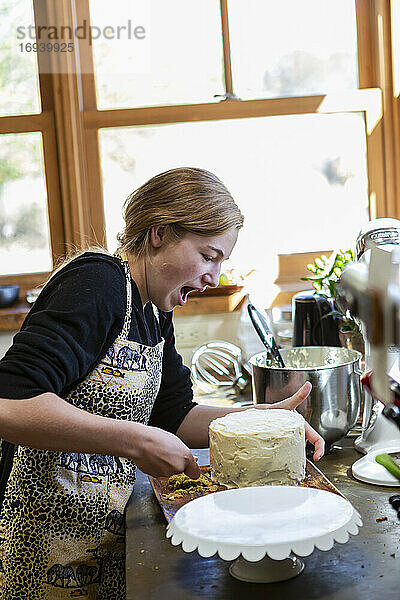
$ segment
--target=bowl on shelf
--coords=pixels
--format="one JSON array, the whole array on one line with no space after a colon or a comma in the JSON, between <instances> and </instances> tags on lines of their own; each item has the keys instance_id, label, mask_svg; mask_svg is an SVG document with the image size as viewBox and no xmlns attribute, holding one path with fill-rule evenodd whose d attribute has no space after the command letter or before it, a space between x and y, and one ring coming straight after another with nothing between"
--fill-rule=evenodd
<instances>
[{"instance_id":1,"label":"bowl on shelf","mask_svg":"<svg viewBox=\"0 0 400 600\"><path fill-rule=\"evenodd\" d=\"M19 294L20 289L19 285L0 285L0 308L6 308L11 306L17 301Z\"/></svg>"},{"instance_id":2,"label":"bowl on shelf","mask_svg":"<svg viewBox=\"0 0 400 600\"><path fill-rule=\"evenodd\" d=\"M34 289L27 290L25 298L28 304L33 304L37 299L42 289L43 288L32 288Z\"/></svg>"}]
</instances>

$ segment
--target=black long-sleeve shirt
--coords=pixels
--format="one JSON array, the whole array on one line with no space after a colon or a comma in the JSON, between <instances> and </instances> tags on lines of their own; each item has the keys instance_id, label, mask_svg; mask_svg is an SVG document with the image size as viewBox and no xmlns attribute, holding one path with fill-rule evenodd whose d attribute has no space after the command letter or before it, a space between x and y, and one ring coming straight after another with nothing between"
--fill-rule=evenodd
<instances>
[{"instance_id":1,"label":"black long-sleeve shirt","mask_svg":"<svg viewBox=\"0 0 400 600\"><path fill-rule=\"evenodd\" d=\"M53 392L63 398L81 381L85 378L102 358L122 330L126 308L126 280L123 267L119 259L103 254L87 252L70 262L50 279L27 316L11 347L0 362L0 397L15 399L30 398L45 392ZM133 296L131 326L128 339L152 347L165 338L161 386L152 411L149 424L172 432L176 431L188 412L194 407L190 370L185 366L176 350L172 314L160 310L158 323L150 303L143 308L139 292L135 282L131 279Z\"/></svg>"}]
</instances>

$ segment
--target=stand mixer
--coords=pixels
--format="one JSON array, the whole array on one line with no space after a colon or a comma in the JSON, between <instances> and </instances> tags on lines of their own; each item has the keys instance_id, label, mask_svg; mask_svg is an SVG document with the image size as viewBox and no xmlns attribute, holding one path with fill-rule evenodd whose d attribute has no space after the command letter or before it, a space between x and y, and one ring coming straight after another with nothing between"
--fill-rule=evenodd
<instances>
[{"instance_id":1,"label":"stand mixer","mask_svg":"<svg viewBox=\"0 0 400 600\"><path fill-rule=\"evenodd\" d=\"M370 229L359 237L363 242L358 244L358 256L365 259L348 267L343 274L338 286L338 303L342 309L347 309L362 321L366 348L366 374L362 379L365 391L363 426L363 432L355 442L355 449L367 455L355 462L352 468L353 475L359 480L376 485L400 486L400 481L374 460L378 454L387 453L395 460L400 458L400 385L400 307L400 288L399 284L400 262L400 221L392 219L379 219L369 224Z\"/></svg>"}]
</instances>

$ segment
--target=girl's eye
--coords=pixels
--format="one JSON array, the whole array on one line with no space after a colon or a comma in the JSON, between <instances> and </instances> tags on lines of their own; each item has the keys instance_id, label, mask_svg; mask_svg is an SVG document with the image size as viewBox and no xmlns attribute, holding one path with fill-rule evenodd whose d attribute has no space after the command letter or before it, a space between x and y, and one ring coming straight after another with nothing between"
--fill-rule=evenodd
<instances>
[{"instance_id":1,"label":"girl's eye","mask_svg":"<svg viewBox=\"0 0 400 600\"><path fill-rule=\"evenodd\" d=\"M211 262L213 261L213 257L208 256L204 254L202 255L205 261L207 262Z\"/></svg>"}]
</instances>

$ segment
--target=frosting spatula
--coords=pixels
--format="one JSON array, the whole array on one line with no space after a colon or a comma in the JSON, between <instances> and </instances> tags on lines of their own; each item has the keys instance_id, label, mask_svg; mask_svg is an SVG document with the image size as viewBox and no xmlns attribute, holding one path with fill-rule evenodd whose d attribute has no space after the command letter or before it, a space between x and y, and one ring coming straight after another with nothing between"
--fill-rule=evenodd
<instances>
[{"instance_id":1,"label":"frosting spatula","mask_svg":"<svg viewBox=\"0 0 400 600\"><path fill-rule=\"evenodd\" d=\"M247 306L250 318L254 327L262 342L279 368L285 368L285 365L273 335L269 328L265 319L259 311L250 302Z\"/></svg>"}]
</instances>

